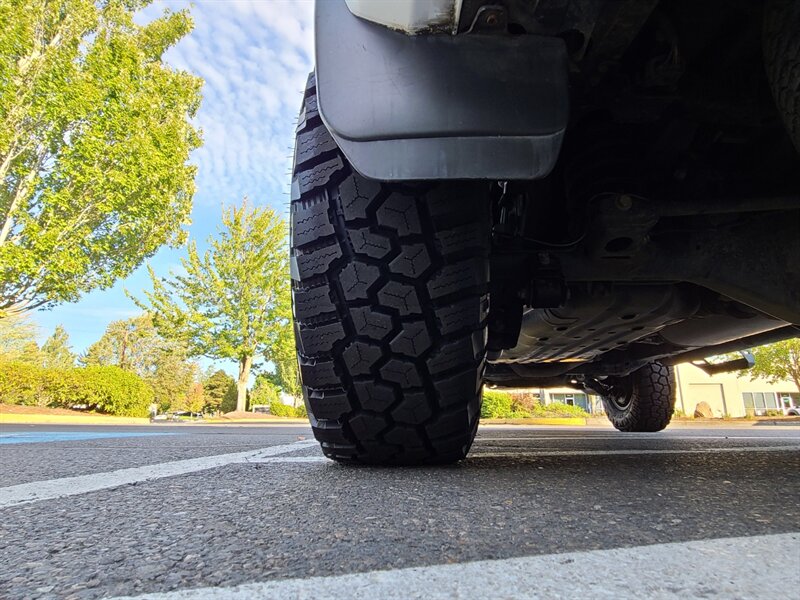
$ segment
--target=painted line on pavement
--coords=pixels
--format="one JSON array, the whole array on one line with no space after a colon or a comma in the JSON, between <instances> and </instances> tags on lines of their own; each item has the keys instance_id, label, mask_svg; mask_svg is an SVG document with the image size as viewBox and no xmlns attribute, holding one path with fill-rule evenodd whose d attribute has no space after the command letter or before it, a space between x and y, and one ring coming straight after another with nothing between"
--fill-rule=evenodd
<instances>
[{"instance_id":1,"label":"painted line on pavement","mask_svg":"<svg viewBox=\"0 0 800 600\"><path fill-rule=\"evenodd\" d=\"M129 484L169 477L210 469L237 463L246 463L260 458L293 452L318 443L314 440L304 440L288 444L268 447L256 450L195 458L78 476L33 482L0 488L0 508L4 508L51 499L55 499L97 491Z\"/></svg>"},{"instance_id":2,"label":"painted line on pavement","mask_svg":"<svg viewBox=\"0 0 800 600\"><path fill-rule=\"evenodd\" d=\"M332 465L339 465L337 462L324 456L314 455L312 456L289 456L285 457L281 456L277 457L266 457L253 459L249 462L262 464L277 463L328 463Z\"/></svg>"},{"instance_id":3,"label":"painted line on pavement","mask_svg":"<svg viewBox=\"0 0 800 600\"><path fill-rule=\"evenodd\" d=\"M800 451L800 445L783 445L779 446L762 446L728 447L693 449L639 449L605 450L556 450L495 452L477 453L471 454L469 458L486 457L494 458L501 457L512 457L516 458L544 456L582 456L605 455L640 455L673 454L704 454L727 453L774 452Z\"/></svg>"},{"instance_id":4,"label":"painted line on pavement","mask_svg":"<svg viewBox=\"0 0 800 600\"><path fill-rule=\"evenodd\" d=\"M723 436L675 435L634 435L622 433L618 435L593 435L545 436L536 436L476 437L474 441L510 441L523 440L527 441L546 440L606 440L623 441L627 440L636 441L658 441L709 440L789 440L800 441L800 435L782 436L763 435L759 436L747 436L731 435Z\"/></svg>"},{"instance_id":5,"label":"painted line on pavement","mask_svg":"<svg viewBox=\"0 0 800 600\"><path fill-rule=\"evenodd\" d=\"M468 456L467 461L483 458L517 458L561 456L625 455L660 454L698 454L736 452L751 452L800 451L800 444L791 446L749 447L732 447L693 449L640 449L618 450L537 450L517 452L512 450L508 452L473 452ZM253 458L250 462L263 464L318 463L328 463L332 465L338 464L324 456L316 455L312 456L285 456Z\"/></svg>"},{"instance_id":6,"label":"painted line on pavement","mask_svg":"<svg viewBox=\"0 0 800 600\"><path fill-rule=\"evenodd\" d=\"M112 431L104 432L95 432L81 431L75 432L53 431L35 431L33 432L21 432L4 434L0 434L0 445L13 444L36 443L45 443L71 441L81 441L98 439L121 438L130 438L173 435L185 435L174 432L116 432Z\"/></svg>"},{"instance_id":7,"label":"painted line on pavement","mask_svg":"<svg viewBox=\"0 0 800 600\"><path fill-rule=\"evenodd\" d=\"M343 598L371 600L377 598L389 600L410 598L432 600L457 598L463 600L494 598L514 599L565 598L637 599L644 598L793 598L797 596L798 577L780 561L763 559L776 556L795 557L800 553L800 533L782 534L706 540L604 550L565 553L340 575L243 584L231 587L211 587L147 594L115 600L251 600L290 599L339 600Z\"/></svg>"}]
</instances>

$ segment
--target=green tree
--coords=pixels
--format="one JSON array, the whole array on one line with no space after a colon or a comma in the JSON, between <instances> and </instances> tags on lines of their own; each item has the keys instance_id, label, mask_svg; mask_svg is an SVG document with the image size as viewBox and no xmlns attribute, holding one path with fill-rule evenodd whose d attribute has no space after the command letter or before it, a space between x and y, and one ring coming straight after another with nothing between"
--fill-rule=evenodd
<instances>
[{"instance_id":1,"label":"green tree","mask_svg":"<svg viewBox=\"0 0 800 600\"><path fill-rule=\"evenodd\" d=\"M271 342L269 355L270 367L264 376L275 386L285 393L293 397L293 405L297 408L298 402L302 402L302 390L299 376L293 329L290 323L277 330L274 340Z\"/></svg>"},{"instance_id":2,"label":"green tree","mask_svg":"<svg viewBox=\"0 0 800 600\"><path fill-rule=\"evenodd\" d=\"M791 380L800 392L800 337L787 340L750 349L755 359L755 364L751 369L740 372L741 376L748 375L751 379L764 378L771 382Z\"/></svg>"},{"instance_id":3,"label":"green tree","mask_svg":"<svg viewBox=\"0 0 800 600\"><path fill-rule=\"evenodd\" d=\"M226 394L223 399L220 405L220 411L223 413L228 413L237 410L238 393L237 388L236 382L232 377L233 385Z\"/></svg>"},{"instance_id":4,"label":"green tree","mask_svg":"<svg viewBox=\"0 0 800 600\"><path fill-rule=\"evenodd\" d=\"M32 365L39 364L41 357L39 348L36 341L38 329L34 323L23 315L15 315L0 319L0 362L19 362Z\"/></svg>"},{"instance_id":5,"label":"green tree","mask_svg":"<svg viewBox=\"0 0 800 600\"><path fill-rule=\"evenodd\" d=\"M46 368L65 369L74 367L75 363L75 356L69 344L69 337L63 326L58 325L53 333L44 343L41 348L42 365Z\"/></svg>"},{"instance_id":6,"label":"green tree","mask_svg":"<svg viewBox=\"0 0 800 600\"><path fill-rule=\"evenodd\" d=\"M155 400L163 410L171 409L184 410L190 410L185 408L187 400L196 382L199 368L196 363L188 361L185 352L181 349L171 350L167 349L160 352L156 355L153 373L145 379L153 389Z\"/></svg>"},{"instance_id":7,"label":"green tree","mask_svg":"<svg viewBox=\"0 0 800 600\"><path fill-rule=\"evenodd\" d=\"M235 380L223 370L219 369L215 371L209 369L206 375L203 379L203 386L205 398L205 403L204 407L206 411L214 412L221 410L224 402L231 407L230 410L234 410L236 405L236 399L237 393Z\"/></svg>"},{"instance_id":8,"label":"green tree","mask_svg":"<svg viewBox=\"0 0 800 600\"><path fill-rule=\"evenodd\" d=\"M188 361L185 347L178 341L163 338L154 327L151 316L147 313L130 319L112 322L107 328L100 340L92 344L81 359L81 363L87 366L115 366L135 373L151 386L155 400L163 410L176 407L184 402L197 376L197 364Z\"/></svg>"},{"instance_id":9,"label":"green tree","mask_svg":"<svg viewBox=\"0 0 800 600\"><path fill-rule=\"evenodd\" d=\"M200 145L199 132L189 123L199 106L202 81L188 73L168 68L162 61L163 53L193 29L188 12L168 12L144 26L134 23L134 14L152 0L0 0L0 317L74 300L91 289L109 287L116 279L126 276L165 243L183 243L194 191L195 167L187 164L189 153Z\"/></svg>"},{"instance_id":10,"label":"green tree","mask_svg":"<svg viewBox=\"0 0 800 600\"><path fill-rule=\"evenodd\" d=\"M114 321L108 325L102 337L88 348L81 361L85 366L102 365L111 365L135 372L142 377L149 377L154 375L159 354L169 349L170 344L159 335L153 324L150 315L145 314L125 320Z\"/></svg>"},{"instance_id":11,"label":"green tree","mask_svg":"<svg viewBox=\"0 0 800 600\"><path fill-rule=\"evenodd\" d=\"M200 257L195 242L190 242L187 258L181 260L186 275L173 275L169 278L158 278L150 267L153 291L146 292L147 302L136 302L153 315L154 323L164 336L184 340L193 356L206 356L213 359L232 359L238 362L237 395L236 410L245 410L248 380L257 355L271 360L275 341L291 321L288 255L285 246L287 231L285 222L270 208L248 207L246 200L242 206L224 211L222 227L217 236L209 239L209 249Z\"/></svg>"},{"instance_id":12,"label":"green tree","mask_svg":"<svg viewBox=\"0 0 800 600\"><path fill-rule=\"evenodd\" d=\"M204 389L202 383L196 382L190 386L188 393L186 393L181 401L173 405L172 409L177 410L188 411L192 413L198 413L202 412L205 404L205 398Z\"/></svg>"},{"instance_id":13,"label":"green tree","mask_svg":"<svg viewBox=\"0 0 800 600\"><path fill-rule=\"evenodd\" d=\"M275 402L280 402L280 388L274 384L268 376L263 375L259 375L256 380L250 395L251 405L271 405Z\"/></svg>"}]
</instances>

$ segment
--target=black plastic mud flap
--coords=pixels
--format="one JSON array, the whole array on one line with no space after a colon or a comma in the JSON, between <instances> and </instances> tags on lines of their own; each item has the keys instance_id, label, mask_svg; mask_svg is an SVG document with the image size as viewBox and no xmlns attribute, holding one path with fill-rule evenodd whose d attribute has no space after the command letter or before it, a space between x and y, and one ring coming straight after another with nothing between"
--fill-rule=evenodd
<instances>
[{"instance_id":1,"label":"black plastic mud flap","mask_svg":"<svg viewBox=\"0 0 800 600\"><path fill-rule=\"evenodd\" d=\"M566 47L561 39L531 35L466 34L454 36L447 34L408 35L359 19L349 12L344 0L316 0L316 73L319 108L322 119L354 168L366 177L383 180L455 179L534 179L546 176L556 163L569 113Z\"/></svg>"}]
</instances>

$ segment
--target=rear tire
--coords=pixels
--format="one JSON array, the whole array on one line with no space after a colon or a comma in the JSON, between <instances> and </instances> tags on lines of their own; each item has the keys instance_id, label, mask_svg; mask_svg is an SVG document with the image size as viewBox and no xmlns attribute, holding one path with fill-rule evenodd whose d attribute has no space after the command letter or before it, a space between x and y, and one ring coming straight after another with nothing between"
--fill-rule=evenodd
<instances>
[{"instance_id":1,"label":"rear tire","mask_svg":"<svg viewBox=\"0 0 800 600\"><path fill-rule=\"evenodd\" d=\"M623 378L619 378L611 382L611 392L602 396L603 403L607 416L617 430L628 432L654 432L662 430L669 424L674 411L676 397L674 369L658 362L652 362Z\"/></svg>"},{"instance_id":2,"label":"rear tire","mask_svg":"<svg viewBox=\"0 0 800 600\"><path fill-rule=\"evenodd\" d=\"M796 148L800 153L800 2L793 0L770 0L765 4L763 47L765 67L773 96L791 138Z\"/></svg>"},{"instance_id":3,"label":"rear tire","mask_svg":"<svg viewBox=\"0 0 800 600\"><path fill-rule=\"evenodd\" d=\"M317 109L314 75L308 81L297 130L291 200L291 260L296 342L305 399L311 425L325 455L336 460L383 464L416 464L453 462L465 457L474 438L479 418L485 353L488 300L489 214L488 185L477 183L388 184L365 178L354 172L321 121Z\"/></svg>"}]
</instances>

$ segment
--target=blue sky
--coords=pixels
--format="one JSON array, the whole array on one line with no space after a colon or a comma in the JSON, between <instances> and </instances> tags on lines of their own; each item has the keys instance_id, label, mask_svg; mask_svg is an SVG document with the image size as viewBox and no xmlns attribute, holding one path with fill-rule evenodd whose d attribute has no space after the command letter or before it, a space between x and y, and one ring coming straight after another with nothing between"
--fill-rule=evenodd
<instances>
[{"instance_id":1,"label":"blue sky","mask_svg":"<svg viewBox=\"0 0 800 600\"><path fill-rule=\"evenodd\" d=\"M191 2L179 0L157 0L139 15L139 22L145 22L160 15L166 9L190 8L195 22L195 30L167 53L165 60L174 67L187 70L204 78L203 101L195 122L203 130L204 146L192 154L191 160L198 168L190 237L197 240L201 250L205 248L205 239L216 231L223 206L239 202L246 195L253 204L269 205L288 217L288 193L294 125L307 75L312 67L313 40L312 31L313 0L202 0ZM141 298L143 290L150 287L146 270L143 266L130 277L117 283L112 289L90 293L78 302L34 313L33 318L40 327L41 339L47 338L59 323L66 327L74 351L81 352L98 339L111 321L128 318L140 312L125 295L124 288ZM160 275L178 267L183 250L164 248L149 262Z\"/></svg>"}]
</instances>

